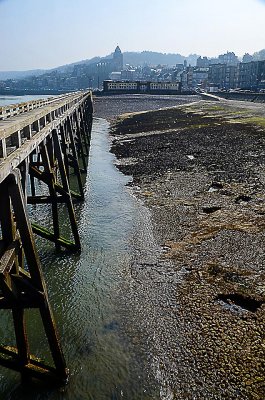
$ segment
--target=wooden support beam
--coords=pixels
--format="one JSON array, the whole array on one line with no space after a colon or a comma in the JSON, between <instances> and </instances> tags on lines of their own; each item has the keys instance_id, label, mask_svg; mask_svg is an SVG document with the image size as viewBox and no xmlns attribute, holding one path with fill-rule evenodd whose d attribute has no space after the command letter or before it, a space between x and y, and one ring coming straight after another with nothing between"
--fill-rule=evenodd
<instances>
[{"instance_id":1,"label":"wooden support beam","mask_svg":"<svg viewBox=\"0 0 265 400\"><path fill-rule=\"evenodd\" d=\"M30 175L31 175L43 182L47 184L48 184L48 181L47 174L44 172L39 171L39 169L34 167L35 166L30 165L29 170ZM80 194L72 190L68 193L64 191L63 186L56 182L54 185L57 192L63 196L68 196L70 195L75 198L79 201L82 201L83 199Z\"/></svg>"},{"instance_id":2,"label":"wooden support beam","mask_svg":"<svg viewBox=\"0 0 265 400\"><path fill-rule=\"evenodd\" d=\"M73 132L72 123L70 117L68 117L67 120L66 125L70 140L70 148L72 152L72 157L71 157L73 165L74 172L77 178L80 196L83 198L84 198L84 194L82 182L80 169L78 161L78 157L76 148L74 136Z\"/></svg>"},{"instance_id":3,"label":"wooden support beam","mask_svg":"<svg viewBox=\"0 0 265 400\"><path fill-rule=\"evenodd\" d=\"M41 237L54 243L58 246L63 247L70 251L78 251L80 250L79 246L78 249L75 243L71 241L61 237L57 237L51 232L47 229L38 225L39 224L32 223L32 228L33 232Z\"/></svg>"},{"instance_id":4,"label":"wooden support beam","mask_svg":"<svg viewBox=\"0 0 265 400\"><path fill-rule=\"evenodd\" d=\"M70 171L70 168L68 160L68 147L66 135L66 129L65 124L61 124L60 127L60 140L63 156L63 158L66 174L69 182Z\"/></svg>"},{"instance_id":5,"label":"wooden support beam","mask_svg":"<svg viewBox=\"0 0 265 400\"><path fill-rule=\"evenodd\" d=\"M25 204L25 200L20 179L21 179L19 170L15 170L5 182L1 184L1 195L2 193L2 187L6 188L5 202L8 206L7 198L9 201L9 210L11 201L15 217L16 225L27 262L29 275L22 276L21 270L16 263L14 263L15 269L14 268L15 275L6 272L13 272L13 268L4 269L11 282L10 291L16 290L11 300L17 345L17 349L13 355L8 361L4 358L0 356L0 364L11 367L21 372L23 379L29 375L33 377L34 373L28 366L30 359L25 329L24 312L23 303L23 298L28 296L28 302L30 298L30 290L27 294L27 282L24 286L23 291L19 290L17 275L21 275L19 279L23 280L26 276L37 293L43 293L39 298L38 306L48 341L55 366L56 378L60 381L66 381L68 375L62 351L59 342L51 309L48 300L47 292L34 242L32 229L29 221ZM10 239L13 244L14 234L14 222L12 218L6 219L1 213L1 226L6 225L6 232L4 240ZM4 275L0 273L0 282L5 283ZM6 303L10 302L10 297L6 297ZM12 258L10 254L9 260Z\"/></svg>"},{"instance_id":6,"label":"wooden support beam","mask_svg":"<svg viewBox=\"0 0 265 400\"><path fill-rule=\"evenodd\" d=\"M75 243L77 248L80 249L81 245L74 212L72 200L70 193L69 181L68 180L65 168L62 150L57 130L53 130L52 133L53 138L54 142L55 153L58 161L58 165L60 172L61 179L64 192L69 194L70 195L65 197L69 217L72 231Z\"/></svg>"},{"instance_id":7,"label":"wooden support beam","mask_svg":"<svg viewBox=\"0 0 265 400\"><path fill-rule=\"evenodd\" d=\"M61 246L72 251L80 251L81 246L73 205L69 183L65 167L63 154L58 132L56 129L52 131L52 137L47 139L46 144L41 145L42 164L45 169L41 172L37 167L30 165L30 175L42 181L48 185L49 191L49 196L32 196L27 199L32 204L45 204L50 203L52 207L53 232L51 232L45 228L36 224L32 224L33 232L48 240L52 241L55 245L56 249L60 250ZM66 204L68 212L71 229L73 235L74 241L61 237L60 232L58 209L58 204L63 202ZM55 167L58 168L61 184L57 184L57 173L55 173ZM76 197L80 197L78 193Z\"/></svg>"},{"instance_id":8,"label":"wooden support beam","mask_svg":"<svg viewBox=\"0 0 265 400\"><path fill-rule=\"evenodd\" d=\"M89 155L90 145L90 133L87 126L86 127L85 121L83 115L83 107L80 107L79 111L80 119L81 132L84 142L84 144L86 152L86 157L90 156Z\"/></svg>"},{"instance_id":9,"label":"wooden support beam","mask_svg":"<svg viewBox=\"0 0 265 400\"><path fill-rule=\"evenodd\" d=\"M9 346L0 346L0 365L13 370L20 372L23 377L33 378L46 381L49 383L53 383L58 384L58 377L57 370L47 365L37 358L30 354L27 364L23 365L20 360L17 349L13 347Z\"/></svg>"},{"instance_id":10,"label":"wooden support beam","mask_svg":"<svg viewBox=\"0 0 265 400\"><path fill-rule=\"evenodd\" d=\"M87 164L85 155L84 151L84 147L83 140L80 128L80 126L78 118L77 110L76 110L73 115L73 118L75 122L76 129L76 133L77 145L78 153L81 158L83 166L83 171L86 172L87 172Z\"/></svg>"},{"instance_id":11,"label":"wooden support beam","mask_svg":"<svg viewBox=\"0 0 265 400\"><path fill-rule=\"evenodd\" d=\"M53 145L49 137L47 140L47 145L43 144L40 147L42 160L44 168L44 173L46 176L48 186L51 199L52 212L53 230L53 235L55 239L54 243L55 243L56 250L60 250L60 245L58 240L60 237L60 230L58 210L57 197L55 186L55 179L53 167L54 167Z\"/></svg>"}]
</instances>

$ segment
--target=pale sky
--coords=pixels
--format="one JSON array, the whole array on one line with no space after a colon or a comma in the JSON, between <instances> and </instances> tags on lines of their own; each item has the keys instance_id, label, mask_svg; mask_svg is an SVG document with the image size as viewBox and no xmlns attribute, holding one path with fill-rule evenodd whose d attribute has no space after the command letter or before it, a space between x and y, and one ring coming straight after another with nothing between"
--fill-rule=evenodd
<instances>
[{"instance_id":1,"label":"pale sky","mask_svg":"<svg viewBox=\"0 0 265 400\"><path fill-rule=\"evenodd\" d=\"M166 53L179 53L185 56L194 53L213 57L231 50L241 57L245 52L252 53L265 48L265 0L103 0L0 0L0 70L22 70L42 68L50 68L97 56L104 56L113 52L118 43L122 51L139 51L148 50Z\"/></svg>"}]
</instances>

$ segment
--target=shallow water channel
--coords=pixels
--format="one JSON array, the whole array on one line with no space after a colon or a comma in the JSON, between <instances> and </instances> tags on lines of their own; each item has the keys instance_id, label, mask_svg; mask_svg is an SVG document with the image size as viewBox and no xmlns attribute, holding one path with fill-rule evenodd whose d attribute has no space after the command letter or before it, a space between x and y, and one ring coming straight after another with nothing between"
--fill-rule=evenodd
<instances>
[{"instance_id":1,"label":"shallow water channel","mask_svg":"<svg viewBox=\"0 0 265 400\"><path fill-rule=\"evenodd\" d=\"M70 370L69 384L64 388L49 388L37 382L26 388L21 386L19 374L2 368L0 370L0 399L38 399L67 399L72 400L93 399L97 400L114 399L155 399L146 386L146 377L137 350L131 348L130 340L123 332L121 321L124 317L120 312L126 312L126 306L120 307L119 293L124 284L130 277L128 272L131 260L130 251L130 242L136 225L134 221L141 207L125 186L130 179L121 174L113 164L114 156L109 152L110 142L108 136L109 123L103 119L94 119L89 168L85 183L85 201L76 207L79 230L82 244L82 252L77 255L56 254L51 244L38 239L37 243L49 294L49 298L53 308L67 364ZM43 338L43 332L39 317L35 310L27 314L30 348L32 353L49 359L49 354L46 350L47 344ZM14 342L12 321L6 311L0 311L0 341L5 344L10 344L10 340ZM42 220L49 218L44 208L33 210Z\"/></svg>"}]
</instances>

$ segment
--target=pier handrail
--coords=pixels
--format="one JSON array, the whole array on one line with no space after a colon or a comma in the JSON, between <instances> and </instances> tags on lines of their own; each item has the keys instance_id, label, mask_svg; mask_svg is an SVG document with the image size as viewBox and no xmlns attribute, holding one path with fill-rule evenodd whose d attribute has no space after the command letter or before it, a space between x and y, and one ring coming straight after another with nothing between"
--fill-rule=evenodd
<instances>
[{"instance_id":1,"label":"pier handrail","mask_svg":"<svg viewBox=\"0 0 265 400\"><path fill-rule=\"evenodd\" d=\"M45 99L41 99L41 95L40 94L40 99L24 102L12 104L5 106L1 106L0 109L0 121L4 120L17 115L20 114L48 105L58 101L58 98L65 99L69 97L74 94L73 91L72 93L68 93L64 94L54 97L50 97Z\"/></svg>"},{"instance_id":2,"label":"pier handrail","mask_svg":"<svg viewBox=\"0 0 265 400\"><path fill-rule=\"evenodd\" d=\"M61 118L65 118L70 111L83 103L87 97L91 96L91 92L75 92L62 97L58 97L41 108L29 111L22 115L17 115L4 120L0 121L0 182L4 180L6 176L10 173L11 169L15 168L22 160L28 156L32 149L37 147L42 140L61 122Z\"/></svg>"}]
</instances>

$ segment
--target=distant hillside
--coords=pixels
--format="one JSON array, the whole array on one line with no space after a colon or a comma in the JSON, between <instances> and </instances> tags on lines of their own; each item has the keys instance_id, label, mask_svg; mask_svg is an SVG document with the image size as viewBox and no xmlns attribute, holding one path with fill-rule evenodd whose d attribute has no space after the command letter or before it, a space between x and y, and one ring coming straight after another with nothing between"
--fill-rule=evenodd
<instances>
[{"instance_id":1,"label":"distant hillside","mask_svg":"<svg viewBox=\"0 0 265 400\"><path fill-rule=\"evenodd\" d=\"M159 65L159 64L172 66L179 63L183 64L184 60L189 64L193 66L196 65L196 62L199 55L195 54L192 54L186 57L180 54L168 53L163 53L148 51L144 51L140 52L123 52L124 61L124 65L128 64L134 66L141 66L145 64L152 66ZM20 71L0 71L0 80L15 79L21 79L26 78L32 76L39 76L53 71L57 71L61 73L71 73L73 70L75 65L84 64L88 65L91 64L96 63L106 58L110 58L114 54L110 54L104 57L94 57L90 59L83 60L69 64L60 66L49 70L40 69L36 70ZM256 61L265 60L265 49L253 53L253 57Z\"/></svg>"},{"instance_id":2,"label":"distant hillside","mask_svg":"<svg viewBox=\"0 0 265 400\"><path fill-rule=\"evenodd\" d=\"M83 60L69 64L64 65L59 67L54 68L51 70L48 71L57 71L63 73L67 72L71 72L73 70L75 65L85 64L87 65L99 62L99 61L103 59L100 57L92 57L94 58L90 59ZM106 58L105 56L104 58Z\"/></svg>"},{"instance_id":3,"label":"distant hillside","mask_svg":"<svg viewBox=\"0 0 265 400\"><path fill-rule=\"evenodd\" d=\"M195 65L198 55L192 55L185 57L179 54L170 54L147 51L141 52L124 52L124 65L129 64L134 66L145 65L143 64L154 65L174 65L178 63L182 63L186 58L188 64ZM15 71L0 71L0 80L15 79L21 79L26 78L32 76L39 76L43 74L48 72L57 71L61 73L71 73L73 70L75 65L84 64L88 65L91 64L96 63L106 58L112 57L112 53L104 57L94 57L90 59L83 60L69 64L64 65L48 70L41 70Z\"/></svg>"},{"instance_id":4,"label":"distant hillside","mask_svg":"<svg viewBox=\"0 0 265 400\"><path fill-rule=\"evenodd\" d=\"M30 76L38 76L43 74L48 71L39 69L37 70L19 71L0 71L0 80L13 79L21 79L26 78Z\"/></svg>"},{"instance_id":5,"label":"distant hillside","mask_svg":"<svg viewBox=\"0 0 265 400\"><path fill-rule=\"evenodd\" d=\"M15 79L22 79L33 76L39 76L49 72L57 71L63 73L71 72L73 70L75 65L82 64L90 64L98 62L103 58L99 57L93 57L95 58L84 60L83 60L69 64L68 64L51 69L47 70L42 69L44 70L38 69L39 70L18 71L0 71L0 80Z\"/></svg>"}]
</instances>

